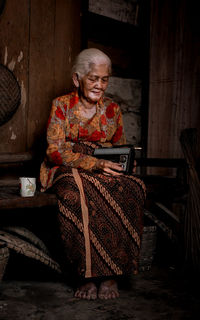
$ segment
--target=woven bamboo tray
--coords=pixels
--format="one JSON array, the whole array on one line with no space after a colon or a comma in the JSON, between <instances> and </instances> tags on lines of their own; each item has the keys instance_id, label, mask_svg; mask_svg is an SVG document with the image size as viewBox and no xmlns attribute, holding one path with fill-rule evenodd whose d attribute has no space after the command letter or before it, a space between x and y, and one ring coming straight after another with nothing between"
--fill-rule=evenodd
<instances>
[{"instance_id":1,"label":"woven bamboo tray","mask_svg":"<svg viewBox=\"0 0 200 320\"><path fill-rule=\"evenodd\" d=\"M8 260L9 256L9 250L6 244L2 242L0 242L0 281L1 281L4 275L4 274Z\"/></svg>"}]
</instances>

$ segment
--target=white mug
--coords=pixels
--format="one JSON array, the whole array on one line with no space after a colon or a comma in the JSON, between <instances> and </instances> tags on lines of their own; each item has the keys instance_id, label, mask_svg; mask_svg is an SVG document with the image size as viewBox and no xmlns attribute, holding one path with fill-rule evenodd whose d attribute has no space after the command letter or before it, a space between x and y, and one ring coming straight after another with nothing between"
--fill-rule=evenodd
<instances>
[{"instance_id":1,"label":"white mug","mask_svg":"<svg viewBox=\"0 0 200 320\"><path fill-rule=\"evenodd\" d=\"M32 177L21 177L19 178L20 182L20 195L23 197L30 197L34 196L36 189L36 178Z\"/></svg>"}]
</instances>

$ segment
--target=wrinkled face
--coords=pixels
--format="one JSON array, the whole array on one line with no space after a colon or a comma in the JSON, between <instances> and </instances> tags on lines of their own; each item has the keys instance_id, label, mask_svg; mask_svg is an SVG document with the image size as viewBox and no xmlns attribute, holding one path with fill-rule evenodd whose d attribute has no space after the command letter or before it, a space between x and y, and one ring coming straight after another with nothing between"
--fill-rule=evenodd
<instances>
[{"instance_id":1,"label":"wrinkled face","mask_svg":"<svg viewBox=\"0 0 200 320\"><path fill-rule=\"evenodd\" d=\"M99 101L99 100L103 95L108 85L109 76L109 72L108 65L106 64L98 64L100 65L93 64L90 72L80 80L79 81L81 97L86 100L90 103L94 103L93 104Z\"/></svg>"}]
</instances>

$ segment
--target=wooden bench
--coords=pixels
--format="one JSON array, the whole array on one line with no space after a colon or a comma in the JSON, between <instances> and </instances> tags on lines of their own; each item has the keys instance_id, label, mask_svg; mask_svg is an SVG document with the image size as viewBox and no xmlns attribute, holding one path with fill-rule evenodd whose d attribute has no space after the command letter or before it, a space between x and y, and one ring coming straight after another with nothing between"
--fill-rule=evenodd
<instances>
[{"instance_id":1,"label":"wooden bench","mask_svg":"<svg viewBox=\"0 0 200 320\"><path fill-rule=\"evenodd\" d=\"M0 154L0 209L7 210L19 208L34 208L46 206L55 206L57 202L55 195L50 193L41 193L38 189L34 197L22 198L19 193L19 177L24 175L25 176L39 176L39 169L34 168L40 165L37 160L35 162L35 155L30 152L26 152L22 153L12 154L7 153L3 154ZM172 168L184 167L186 164L184 159L151 159L139 158L137 160L138 166L142 168L151 167L174 167ZM161 184L171 183L171 179L164 177L159 176L155 177L146 175L145 174L140 176L144 181L147 187L147 193L156 192ZM11 172L13 174L6 174L6 171L10 173Z\"/></svg>"},{"instance_id":2,"label":"wooden bench","mask_svg":"<svg viewBox=\"0 0 200 320\"><path fill-rule=\"evenodd\" d=\"M6 210L24 208L37 208L47 206L56 206L57 202L56 196L55 194L36 192L36 194L32 197L22 197L18 194L12 194L11 195L10 190L4 193L0 193L0 210Z\"/></svg>"},{"instance_id":3,"label":"wooden bench","mask_svg":"<svg viewBox=\"0 0 200 320\"><path fill-rule=\"evenodd\" d=\"M47 206L54 206L57 204L56 195L48 193L43 193L37 190L34 197L21 197L19 191L19 176L28 175L32 176L36 172L35 168L31 170L34 159L34 155L30 152L23 152L25 153L10 154L6 153L4 154L0 154L0 169L1 173L0 180L0 210L8 210L22 208L37 208Z\"/></svg>"}]
</instances>

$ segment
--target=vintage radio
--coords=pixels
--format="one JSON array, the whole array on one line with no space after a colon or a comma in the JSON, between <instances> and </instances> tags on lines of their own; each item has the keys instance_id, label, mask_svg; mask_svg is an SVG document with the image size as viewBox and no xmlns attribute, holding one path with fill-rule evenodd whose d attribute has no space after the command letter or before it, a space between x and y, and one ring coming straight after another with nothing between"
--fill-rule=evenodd
<instances>
[{"instance_id":1,"label":"vintage radio","mask_svg":"<svg viewBox=\"0 0 200 320\"><path fill-rule=\"evenodd\" d=\"M131 174L133 169L135 154L135 150L133 146L129 146L123 145L124 146L120 146L109 148L103 148L95 149L94 154L94 156L98 158L107 160L119 163L123 166L124 172L126 174Z\"/></svg>"}]
</instances>

